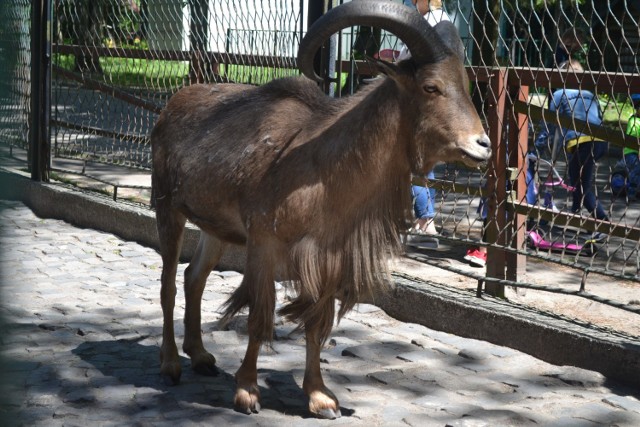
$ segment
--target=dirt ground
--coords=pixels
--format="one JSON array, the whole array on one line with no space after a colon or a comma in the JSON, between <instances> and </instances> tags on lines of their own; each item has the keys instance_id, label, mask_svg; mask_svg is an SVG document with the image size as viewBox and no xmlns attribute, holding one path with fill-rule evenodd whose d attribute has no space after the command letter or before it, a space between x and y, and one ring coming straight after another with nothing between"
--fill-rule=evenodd
<instances>
[{"instance_id":1,"label":"dirt ground","mask_svg":"<svg viewBox=\"0 0 640 427\"><path fill-rule=\"evenodd\" d=\"M508 301L569 319L581 324L590 324L601 329L606 329L612 333L625 335L640 340L640 314L610 306L574 295L566 295L530 289L517 289L508 286L505 291ZM533 284L559 287L575 291L579 289L582 276L582 271L534 258L528 258L526 272L521 281ZM475 294L478 280L405 257L404 257L392 263L392 269L412 276L461 289L465 289ZM587 278L585 291L603 298L640 308L640 282L622 281L592 273ZM469 273L484 274L484 269L470 266L463 259L464 251L452 251L441 253L430 251L410 251L435 260L439 262Z\"/></svg>"}]
</instances>

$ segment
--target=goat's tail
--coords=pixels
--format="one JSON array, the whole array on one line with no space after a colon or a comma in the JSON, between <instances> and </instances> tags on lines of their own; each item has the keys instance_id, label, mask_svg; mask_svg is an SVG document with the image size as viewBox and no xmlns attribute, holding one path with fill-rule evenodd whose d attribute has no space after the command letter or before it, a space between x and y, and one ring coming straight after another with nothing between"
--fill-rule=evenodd
<instances>
[{"instance_id":1,"label":"goat's tail","mask_svg":"<svg viewBox=\"0 0 640 427\"><path fill-rule=\"evenodd\" d=\"M248 330L249 336L262 342L273 342L274 324L273 320L275 308L275 284L271 280L271 286L265 286L256 291L258 295L252 295L250 287L256 283L247 283L245 274L245 279L224 304L224 310L223 317L220 322L220 327L224 328L235 315L248 306L250 308Z\"/></svg>"},{"instance_id":2,"label":"goat's tail","mask_svg":"<svg viewBox=\"0 0 640 427\"><path fill-rule=\"evenodd\" d=\"M229 323L232 318L242 310L249 305L249 295L248 288L243 281L240 286L237 287L233 293L222 306L224 310L222 319L220 321L220 328L224 328Z\"/></svg>"},{"instance_id":3,"label":"goat's tail","mask_svg":"<svg viewBox=\"0 0 640 427\"><path fill-rule=\"evenodd\" d=\"M324 344L328 338L332 329L335 316L335 298L331 295L323 295L320 300L316 301L310 300L308 295L300 294L292 301L278 310L278 314L284 317L289 321L299 325L295 330L311 330L315 331L321 344Z\"/></svg>"}]
</instances>

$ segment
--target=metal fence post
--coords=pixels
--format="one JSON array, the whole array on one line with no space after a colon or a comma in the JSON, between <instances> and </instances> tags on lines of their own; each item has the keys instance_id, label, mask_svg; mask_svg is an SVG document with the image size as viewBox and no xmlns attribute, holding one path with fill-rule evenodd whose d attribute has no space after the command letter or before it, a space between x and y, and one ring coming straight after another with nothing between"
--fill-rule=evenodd
<instances>
[{"instance_id":1,"label":"metal fence post","mask_svg":"<svg viewBox=\"0 0 640 427\"><path fill-rule=\"evenodd\" d=\"M326 12L325 1L321 0L309 0L308 9L307 28L310 28L314 22L318 19ZM314 69L319 76L328 76L328 73L323 72L328 69L329 51L324 45L316 54L314 61ZM322 87L327 94L329 92L330 82L326 79Z\"/></svg>"},{"instance_id":2,"label":"metal fence post","mask_svg":"<svg viewBox=\"0 0 640 427\"><path fill-rule=\"evenodd\" d=\"M50 166L50 141L49 130L51 99L51 58L52 8L51 0L33 0L31 10L31 124L29 128L31 178L36 181L48 181Z\"/></svg>"},{"instance_id":3,"label":"metal fence post","mask_svg":"<svg viewBox=\"0 0 640 427\"><path fill-rule=\"evenodd\" d=\"M507 158L506 145L502 139L504 130L505 118L505 108L507 96L507 72L505 68L495 68L492 73L489 84L489 107L487 113L488 129L493 151L487 179L487 197L488 209L485 233L485 237L488 244L485 289L488 294L499 297L504 297L504 285L497 282L505 279L506 258L504 248L506 241L506 182Z\"/></svg>"},{"instance_id":4,"label":"metal fence post","mask_svg":"<svg viewBox=\"0 0 640 427\"><path fill-rule=\"evenodd\" d=\"M512 202L524 200L526 196L526 176L527 164L525 160L528 149L528 127L529 121L527 115L519 114L515 109L513 99L527 103L529 96L529 86L509 86L511 91L508 111L509 117L508 146L509 165L510 169L518 172L516 179L512 181L511 196ZM511 224L509 246L514 249L520 249L524 246L527 216L513 211L508 208L508 223ZM526 271L526 255L508 251L506 255L506 279L517 282Z\"/></svg>"}]
</instances>

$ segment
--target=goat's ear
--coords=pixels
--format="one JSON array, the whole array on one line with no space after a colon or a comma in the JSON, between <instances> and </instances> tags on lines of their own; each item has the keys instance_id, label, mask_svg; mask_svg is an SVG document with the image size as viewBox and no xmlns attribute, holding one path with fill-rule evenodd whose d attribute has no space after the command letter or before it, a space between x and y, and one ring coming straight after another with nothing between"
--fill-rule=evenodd
<instances>
[{"instance_id":1,"label":"goat's ear","mask_svg":"<svg viewBox=\"0 0 640 427\"><path fill-rule=\"evenodd\" d=\"M371 58L367 57L369 63L373 65L379 72L393 78L395 76L399 74L399 69L397 65L383 60Z\"/></svg>"}]
</instances>

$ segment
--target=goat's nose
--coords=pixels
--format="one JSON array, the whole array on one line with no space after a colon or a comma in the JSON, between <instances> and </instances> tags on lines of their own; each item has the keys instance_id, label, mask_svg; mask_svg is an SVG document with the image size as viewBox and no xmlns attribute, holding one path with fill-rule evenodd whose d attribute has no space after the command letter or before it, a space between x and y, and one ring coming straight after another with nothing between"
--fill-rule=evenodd
<instances>
[{"instance_id":1,"label":"goat's nose","mask_svg":"<svg viewBox=\"0 0 640 427\"><path fill-rule=\"evenodd\" d=\"M490 144L490 140L487 134L483 134L476 140L477 144L484 148L490 148L491 142Z\"/></svg>"}]
</instances>

